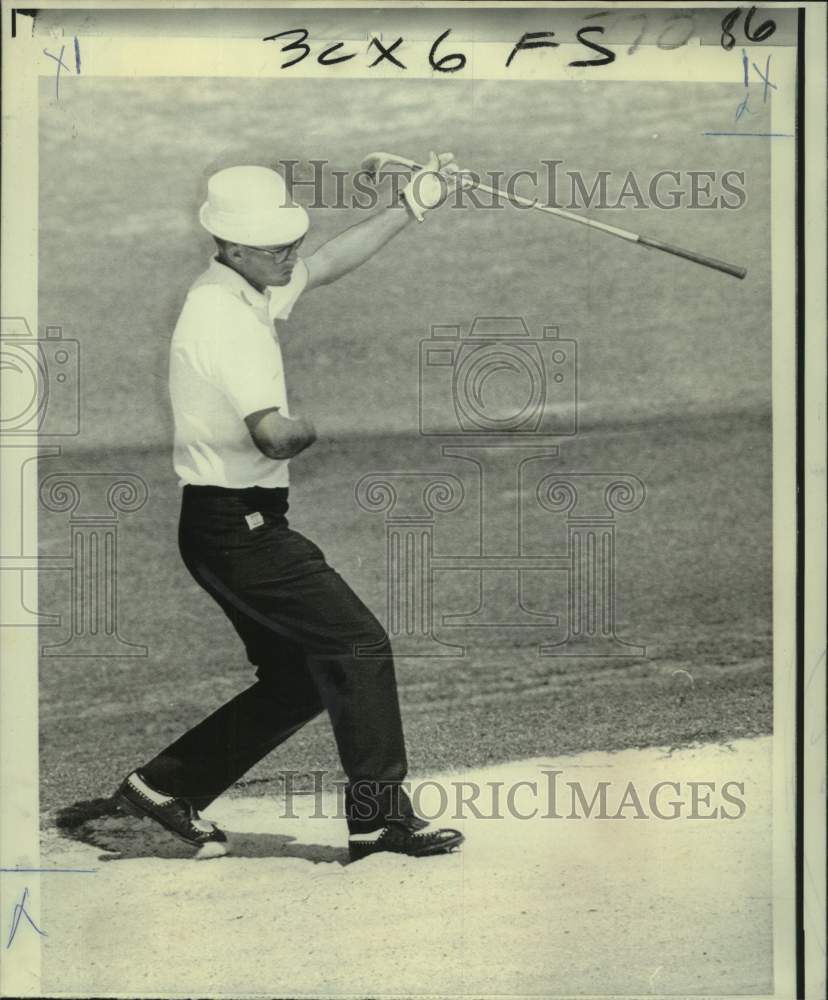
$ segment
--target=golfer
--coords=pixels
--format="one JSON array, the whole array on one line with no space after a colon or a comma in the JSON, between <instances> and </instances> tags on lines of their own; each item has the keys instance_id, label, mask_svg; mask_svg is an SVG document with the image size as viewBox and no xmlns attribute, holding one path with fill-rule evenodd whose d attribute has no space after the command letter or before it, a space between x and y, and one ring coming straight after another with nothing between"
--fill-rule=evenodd
<instances>
[{"instance_id":1,"label":"golfer","mask_svg":"<svg viewBox=\"0 0 828 1000\"><path fill-rule=\"evenodd\" d=\"M119 804L134 814L152 819L206 854L225 853L226 834L199 813L266 755L325 709L328 713L348 783L344 792L351 859L380 850L419 856L449 852L464 839L456 829L433 829L415 813L401 784L408 770L391 647L381 624L331 566L317 546L288 526L289 460L313 444L317 435L309 417L291 414L275 321L286 320L302 292L333 282L365 262L414 220L442 202L450 185L464 182L451 154L432 155L426 167L412 176L398 203L345 230L305 259L298 254L310 222L304 209L290 200L281 174L262 166L234 166L212 175L199 221L214 238L217 250L206 271L192 285L172 337L169 385L175 425L174 466L183 487L178 544L186 567L232 621L258 680L125 778L115 795Z\"/></svg>"}]
</instances>

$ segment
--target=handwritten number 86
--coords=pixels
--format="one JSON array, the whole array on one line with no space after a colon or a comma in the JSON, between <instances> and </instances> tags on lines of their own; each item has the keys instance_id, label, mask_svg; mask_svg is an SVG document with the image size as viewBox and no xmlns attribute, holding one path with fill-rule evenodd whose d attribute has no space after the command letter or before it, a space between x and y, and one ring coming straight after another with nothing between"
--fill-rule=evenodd
<instances>
[{"instance_id":1,"label":"handwritten number 86","mask_svg":"<svg viewBox=\"0 0 828 1000\"><path fill-rule=\"evenodd\" d=\"M745 18L744 25L744 33L749 42L761 42L773 35L776 30L776 23L772 19L762 22L753 32L752 23L757 7L752 5ZM726 51L730 51L736 45L736 39L731 30L736 23L742 11L742 7L737 7L726 15L722 21L721 45Z\"/></svg>"}]
</instances>

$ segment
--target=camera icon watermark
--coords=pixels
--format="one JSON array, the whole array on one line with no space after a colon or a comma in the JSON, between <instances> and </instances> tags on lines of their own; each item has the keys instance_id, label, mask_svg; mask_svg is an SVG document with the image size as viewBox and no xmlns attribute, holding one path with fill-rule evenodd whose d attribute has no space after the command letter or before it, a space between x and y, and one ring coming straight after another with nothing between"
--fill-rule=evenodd
<instances>
[{"instance_id":1,"label":"camera icon watermark","mask_svg":"<svg viewBox=\"0 0 828 1000\"><path fill-rule=\"evenodd\" d=\"M16 317L2 320L0 334L0 435L77 436L80 430L80 346L77 340L63 338L61 327L47 326L45 339L34 336L24 318Z\"/></svg>"},{"instance_id":2,"label":"camera icon watermark","mask_svg":"<svg viewBox=\"0 0 828 1000\"><path fill-rule=\"evenodd\" d=\"M429 436L463 435L568 436L577 433L577 342L560 338L557 327L545 326L539 335L531 333L522 317L477 317L465 333L456 325L436 325L431 327L431 336L420 343L419 413L421 434Z\"/></svg>"}]
</instances>

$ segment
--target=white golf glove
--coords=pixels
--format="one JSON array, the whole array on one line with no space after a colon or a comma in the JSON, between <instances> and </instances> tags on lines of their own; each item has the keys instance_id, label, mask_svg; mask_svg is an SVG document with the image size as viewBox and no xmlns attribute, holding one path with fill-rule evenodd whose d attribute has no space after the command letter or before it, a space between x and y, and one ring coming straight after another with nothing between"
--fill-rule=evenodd
<instances>
[{"instance_id":1,"label":"white golf glove","mask_svg":"<svg viewBox=\"0 0 828 1000\"><path fill-rule=\"evenodd\" d=\"M449 152L438 154L432 151L427 162L423 168L413 174L409 182L401 193L410 210L418 222L423 222L425 212L438 206L444 201L452 187L458 186L465 189L473 185L475 179L461 170L455 161L453 153Z\"/></svg>"}]
</instances>

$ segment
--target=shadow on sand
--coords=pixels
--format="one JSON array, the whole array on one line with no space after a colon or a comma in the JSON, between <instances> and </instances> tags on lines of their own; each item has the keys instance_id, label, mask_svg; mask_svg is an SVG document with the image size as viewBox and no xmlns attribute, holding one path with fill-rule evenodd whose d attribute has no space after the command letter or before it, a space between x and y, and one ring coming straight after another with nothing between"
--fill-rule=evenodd
<instances>
[{"instance_id":1,"label":"shadow on sand","mask_svg":"<svg viewBox=\"0 0 828 1000\"><path fill-rule=\"evenodd\" d=\"M99 859L106 862L139 858L188 859L194 856L194 849L148 819L142 820L123 812L113 798L98 798L77 802L59 809L55 815L55 825L62 835L106 851ZM336 863L344 865L349 863L348 848L298 842L293 836L279 834L227 831L229 856L255 858L293 858L315 863Z\"/></svg>"}]
</instances>

